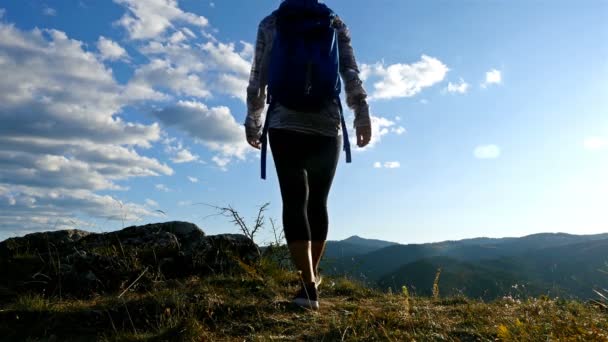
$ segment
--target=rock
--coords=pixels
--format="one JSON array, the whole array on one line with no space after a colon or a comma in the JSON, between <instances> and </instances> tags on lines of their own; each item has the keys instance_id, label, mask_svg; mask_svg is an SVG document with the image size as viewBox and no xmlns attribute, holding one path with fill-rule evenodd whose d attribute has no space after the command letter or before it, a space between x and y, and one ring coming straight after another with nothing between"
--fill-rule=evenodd
<instances>
[{"instance_id":1,"label":"rock","mask_svg":"<svg viewBox=\"0 0 608 342\"><path fill-rule=\"evenodd\" d=\"M253 241L243 235L227 234L208 236L194 224L185 222L167 222L129 227L118 231L98 234L77 230L71 230L29 234L20 238L13 238L0 243L0 269L6 270L6 276L0 277L0 286L5 293L42 292L50 295L60 293L65 296L84 297L104 293L116 293L123 290L137 278L143 275L131 289L142 290L151 288L157 279L181 279L195 274L224 273L231 274L243 272L245 264L252 264L259 261L260 256L258 248Z\"/></svg>"},{"instance_id":2,"label":"rock","mask_svg":"<svg viewBox=\"0 0 608 342\"><path fill-rule=\"evenodd\" d=\"M208 236L201 239L197 249L193 250L193 255L192 260L198 268L202 266L202 271L207 271L215 273L238 273L242 271L239 261L248 264L252 264L258 261L260 257L258 248L253 241L244 235L236 234L220 234L222 235Z\"/></svg>"},{"instance_id":3,"label":"rock","mask_svg":"<svg viewBox=\"0 0 608 342\"><path fill-rule=\"evenodd\" d=\"M84 276L84 279L89 280L87 281L93 282L98 281L98 279L95 275L90 269Z\"/></svg>"},{"instance_id":4,"label":"rock","mask_svg":"<svg viewBox=\"0 0 608 342\"><path fill-rule=\"evenodd\" d=\"M57 253L57 249L65 250L71 248L74 244L92 233L80 230L74 229L72 230L65 230L45 232L35 233L28 234L22 237L10 238L4 241L0 242L0 258L7 258L16 255L38 255L36 254L47 255L50 253Z\"/></svg>"}]
</instances>

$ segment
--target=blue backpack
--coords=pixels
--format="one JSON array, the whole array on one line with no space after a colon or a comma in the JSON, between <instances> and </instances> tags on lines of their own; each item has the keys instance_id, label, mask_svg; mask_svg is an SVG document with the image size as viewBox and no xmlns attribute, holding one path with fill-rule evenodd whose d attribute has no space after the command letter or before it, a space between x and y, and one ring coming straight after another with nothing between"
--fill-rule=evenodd
<instances>
[{"instance_id":1,"label":"blue backpack","mask_svg":"<svg viewBox=\"0 0 608 342\"><path fill-rule=\"evenodd\" d=\"M340 100L341 84L339 69L339 56L337 32L332 26L332 22L335 16L334 12L325 5L320 3L316 0L285 0L275 13L276 19L276 31L270 56L268 86L269 115L277 103L294 110L305 112L313 112L321 110L331 101L336 100L340 108L347 163L351 163L350 146ZM267 116L262 135L262 179L266 177L265 167L267 144L267 134L269 120Z\"/></svg>"}]
</instances>

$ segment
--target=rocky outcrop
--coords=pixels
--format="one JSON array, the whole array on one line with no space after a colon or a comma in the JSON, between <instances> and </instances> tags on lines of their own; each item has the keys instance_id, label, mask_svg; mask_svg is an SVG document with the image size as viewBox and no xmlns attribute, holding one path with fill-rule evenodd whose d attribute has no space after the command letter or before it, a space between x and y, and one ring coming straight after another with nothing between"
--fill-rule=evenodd
<instances>
[{"instance_id":1,"label":"rocky outcrop","mask_svg":"<svg viewBox=\"0 0 608 342\"><path fill-rule=\"evenodd\" d=\"M29 234L23 237L13 238L0 242L0 269L2 273L0 280L0 302L5 301L15 293L30 292L82 297L103 293L111 293L124 290L136 281L131 290L144 290L161 281L211 273L233 274L243 272L243 264L255 264L259 259L259 250L252 240L243 235L231 234L208 236L194 224L185 222L168 222L129 227L118 231L105 233L94 233L78 230L68 230Z\"/></svg>"}]
</instances>

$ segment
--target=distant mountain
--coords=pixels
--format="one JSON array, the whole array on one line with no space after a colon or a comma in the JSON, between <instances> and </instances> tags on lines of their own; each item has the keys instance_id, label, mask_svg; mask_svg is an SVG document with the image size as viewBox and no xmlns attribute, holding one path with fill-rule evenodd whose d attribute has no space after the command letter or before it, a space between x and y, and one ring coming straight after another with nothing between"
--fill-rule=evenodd
<instances>
[{"instance_id":1,"label":"distant mountain","mask_svg":"<svg viewBox=\"0 0 608 342\"><path fill-rule=\"evenodd\" d=\"M440 289L447 293L458 290L471 297L488 298L498 294L508 294L513 285L525 285L527 294L535 295L546 293L562 296L593 297L592 288L596 286L607 286L608 276L598 271L608 259L608 234L588 235L579 235L543 233L517 238L490 239L483 238L424 244L392 245L366 253L353 254L347 257L339 257L327 262L326 266L329 273L340 274L348 274L385 288L406 284L417 288L421 285L425 294L430 291L437 268L443 268L440 284Z\"/></svg>"},{"instance_id":2,"label":"distant mountain","mask_svg":"<svg viewBox=\"0 0 608 342\"><path fill-rule=\"evenodd\" d=\"M327 259L348 258L358 255L366 254L389 246L395 245L398 243L373 239L366 239L355 235L340 241L327 241L324 257Z\"/></svg>"},{"instance_id":3,"label":"distant mountain","mask_svg":"<svg viewBox=\"0 0 608 342\"><path fill-rule=\"evenodd\" d=\"M356 235L355 235L341 241L348 243L360 246L364 246L378 249L394 245L398 245L396 244L398 243L381 240L375 239L368 239L360 237Z\"/></svg>"}]
</instances>

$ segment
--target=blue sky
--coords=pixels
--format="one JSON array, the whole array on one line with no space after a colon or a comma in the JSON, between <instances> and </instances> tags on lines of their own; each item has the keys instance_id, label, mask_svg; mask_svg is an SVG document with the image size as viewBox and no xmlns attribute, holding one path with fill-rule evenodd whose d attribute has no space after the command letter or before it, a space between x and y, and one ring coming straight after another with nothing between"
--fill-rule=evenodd
<instances>
[{"instance_id":1,"label":"blue sky","mask_svg":"<svg viewBox=\"0 0 608 342\"><path fill-rule=\"evenodd\" d=\"M330 0L326 1L347 23L369 95L374 125L373 145L355 153L353 164L340 163L330 198L330 240L356 235L405 243L427 242L483 236L499 237L558 231L579 234L608 232L608 71L608 1L396 1ZM242 125L246 112L244 97L258 22L279 4L278 0L175 1L171 0L58 1L8 0L0 4L0 240L35 231L66 228L108 231L127 225L170 220L193 221L210 235L238 231L227 220L199 202L234 207L252 222L259 204L272 203L266 217L281 218L280 192L271 162L268 181L259 180L259 154L245 144ZM258 242L271 241L270 231L261 233ZM347 122L352 123L352 113L347 113Z\"/></svg>"}]
</instances>

